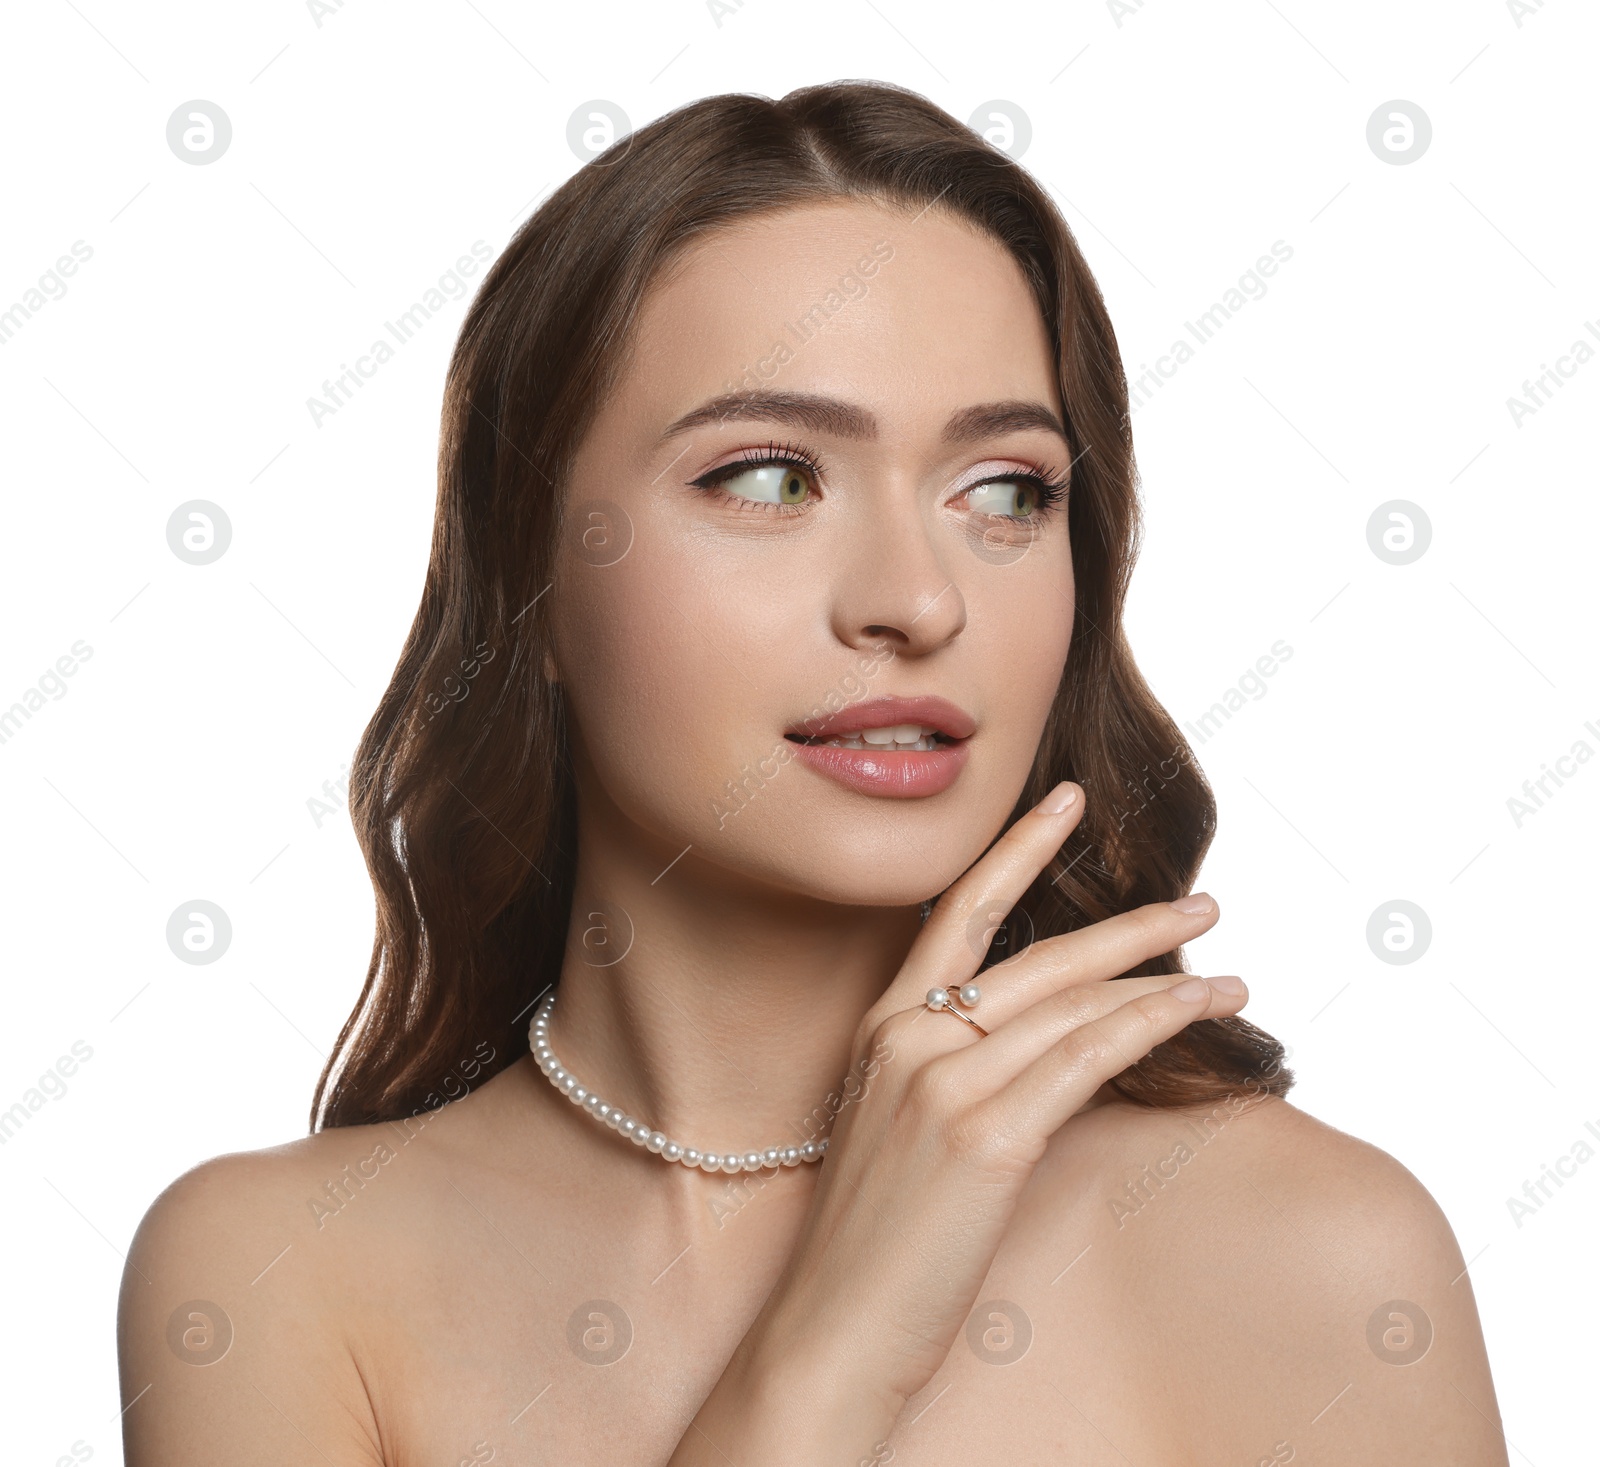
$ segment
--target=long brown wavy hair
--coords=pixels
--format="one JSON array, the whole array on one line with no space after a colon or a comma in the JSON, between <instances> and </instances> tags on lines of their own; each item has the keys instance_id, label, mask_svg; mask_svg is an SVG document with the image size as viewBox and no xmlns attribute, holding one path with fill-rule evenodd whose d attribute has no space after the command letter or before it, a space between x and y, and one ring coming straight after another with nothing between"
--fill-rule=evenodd
<instances>
[{"instance_id":1,"label":"long brown wavy hair","mask_svg":"<svg viewBox=\"0 0 1600 1467\"><path fill-rule=\"evenodd\" d=\"M1136 906L1188 892L1215 830L1215 799L1187 744L1136 668L1121 621L1140 526L1125 374L1100 292L1065 221L1043 188L1013 160L923 97L888 84L842 82L799 89L780 100L730 93L690 103L620 140L572 176L524 223L480 284L452 355L443 403L436 517L421 603L391 680L356 750L349 806L376 893L376 935L366 982L315 1090L311 1128L396 1120L434 1108L527 1053L527 1010L561 970L573 891L576 827L561 691L546 675L547 620L536 602L549 585L567 481L577 448L623 365L642 298L676 255L715 229L750 215L857 196L918 212L935 206L984 230L1013 255L1035 295L1054 348L1075 463L1068 513L1077 593L1072 650L1016 815L1069 777L1089 791L1087 811L1073 838L1017 906L988 959ZM1193 1022L1113 1082L1124 1097L1152 1106L1215 1102L1240 1090L1283 1095L1292 1082L1281 1043L1239 1017ZM1146 963L1137 973L1179 972L1181 950Z\"/></svg>"}]
</instances>

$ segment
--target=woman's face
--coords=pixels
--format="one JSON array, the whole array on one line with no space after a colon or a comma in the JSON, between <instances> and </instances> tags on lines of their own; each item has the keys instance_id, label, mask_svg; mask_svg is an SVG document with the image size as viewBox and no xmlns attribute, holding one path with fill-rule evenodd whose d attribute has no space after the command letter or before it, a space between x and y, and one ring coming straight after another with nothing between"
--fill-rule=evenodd
<instances>
[{"instance_id":1,"label":"woman's face","mask_svg":"<svg viewBox=\"0 0 1600 1467\"><path fill-rule=\"evenodd\" d=\"M582 813L635 826L669 854L691 846L696 857L773 888L847 904L908 905L943 890L999 832L1023 789L1068 651L1074 602L1064 487L1071 457L1046 329L1019 268L999 244L937 209L918 214L851 200L756 217L703 238L650 293L623 377L588 434L577 459L551 600L556 671L567 692Z\"/></svg>"}]
</instances>

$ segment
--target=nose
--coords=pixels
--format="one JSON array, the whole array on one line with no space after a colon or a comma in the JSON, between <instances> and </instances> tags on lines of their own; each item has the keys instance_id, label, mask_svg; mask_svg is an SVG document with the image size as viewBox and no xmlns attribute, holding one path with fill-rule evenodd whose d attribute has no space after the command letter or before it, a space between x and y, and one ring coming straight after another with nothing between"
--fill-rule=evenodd
<instances>
[{"instance_id":1,"label":"nose","mask_svg":"<svg viewBox=\"0 0 1600 1467\"><path fill-rule=\"evenodd\" d=\"M887 640L901 656L923 656L949 644L966 627L967 613L964 598L919 517L877 531L860 553L841 565L834 600L834 632L841 642L858 649L874 648Z\"/></svg>"}]
</instances>

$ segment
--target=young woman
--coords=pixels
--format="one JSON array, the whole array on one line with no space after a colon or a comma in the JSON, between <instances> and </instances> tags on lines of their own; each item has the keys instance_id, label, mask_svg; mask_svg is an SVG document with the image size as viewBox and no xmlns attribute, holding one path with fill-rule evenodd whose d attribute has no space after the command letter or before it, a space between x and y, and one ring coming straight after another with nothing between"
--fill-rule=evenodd
<instances>
[{"instance_id":1,"label":"young woman","mask_svg":"<svg viewBox=\"0 0 1600 1467\"><path fill-rule=\"evenodd\" d=\"M1186 976L1180 948L1219 921L1217 903L1188 891L1214 828L1214 803L1188 748L1135 669L1120 623L1138 525L1125 382L1102 299L1059 213L1029 175L931 104L890 86L847 84L696 102L622 140L552 195L494 264L470 310L448 375L432 557L415 626L358 754L352 804L379 901L372 969L316 1096L310 1136L269 1151L220 1157L179 1178L152 1206L131 1251L119 1318L126 1438L132 1467L589 1462L699 1464L1505 1462L1491 1379L1463 1260L1440 1209L1400 1163L1294 1109L1280 1044L1243 1020L1239 978Z\"/></svg>"}]
</instances>

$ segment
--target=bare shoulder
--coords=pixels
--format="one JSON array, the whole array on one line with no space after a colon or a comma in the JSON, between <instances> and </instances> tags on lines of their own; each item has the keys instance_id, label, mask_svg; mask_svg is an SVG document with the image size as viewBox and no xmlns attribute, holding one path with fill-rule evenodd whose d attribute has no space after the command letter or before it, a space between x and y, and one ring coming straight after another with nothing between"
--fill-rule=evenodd
<instances>
[{"instance_id":1,"label":"bare shoulder","mask_svg":"<svg viewBox=\"0 0 1600 1467\"><path fill-rule=\"evenodd\" d=\"M1316 1460L1387 1460L1397 1453L1471 1465L1505 1462L1494 1392L1469 1276L1448 1219L1418 1178L1396 1158L1276 1097L1235 1095L1213 1104L1157 1110L1116 1102L1085 1112L1059 1133L1041 1169L1040 1186L1022 1226L1024 1249L1048 1248L1069 1269L1048 1291L1052 1315L1092 1314L1117 1335L1110 1353L1123 1369L1179 1382L1168 1427L1188 1450L1270 1459L1285 1444Z\"/></svg>"},{"instance_id":2,"label":"bare shoulder","mask_svg":"<svg viewBox=\"0 0 1600 1467\"><path fill-rule=\"evenodd\" d=\"M324 1132L265 1150L224 1155L199 1164L172 1182L150 1205L129 1248L119 1301L118 1336L126 1459L131 1466L223 1459L249 1466L301 1461L308 1439L337 1467L367 1467L382 1460L358 1367L345 1341L337 1291L328 1287L339 1271L330 1249L318 1246L315 1205L367 1137Z\"/></svg>"},{"instance_id":3,"label":"bare shoulder","mask_svg":"<svg viewBox=\"0 0 1600 1467\"><path fill-rule=\"evenodd\" d=\"M1461 1254L1449 1222L1430 1193L1408 1168L1384 1150L1317 1119L1286 1100L1271 1096L1230 1096L1213 1103L1158 1109L1119 1103L1104 1105L1079 1117L1047 1164L1054 1166L1054 1183L1082 1187L1088 1173L1095 1177L1102 1223L1112 1232L1137 1241L1146 1222L1159 1226L1162 1256L1183 1257L1179 1236L1194 1237L1190 1259L1206 1251L1210 1269L1242 1288L1264 1284L1257 1248L1274 1239L1335 1278L1382 1277L1387 1270L1409 1278L1441 1276L1448 1285L1462 1274Z\"/></svg>"},{"instance_id":4,"label":"bare shoulder","mask_svg":"<svg viewBox=\"0 0 1600 1467\"><path fill-rule=\"evenodd\" d=\"M1282 1098L1230 1096L1216 1102L1161 1110L1121 1105L1106 1106L1098 1114L1105 1129L1150 1142L1171 1138L1172 1149L1150 1179L1158 1185L1170 1171L1204 1159L1216 1163L1194 1200L1225 1204L1232 1221L1242 1197L1256 1195L1262 1219L1277 1216L1329 1247L1331 1257L1355 1263L1384 1251L1399 1259L1459 1258L1450 1226L1430 1193L1407 1167L1383 1149L1329 1125ZM1124 1203L1136 1214L1155 1194L1135 1186Z\"/></svg>"},{"instance_id":5,"label":"bare shoulder","mask_svg":"<svg viewBox=\"0 0 1600 1467\"><path fill-rule=\"evenodd\" d=\"M150 1206L128 1252L116 1324L129 1466L225 1461L252 1467L303 1461L338 1467L371 1467L384 1459L372 1395L373 1302L395 1295L389 1280L416 1276L418 1259L437 1239L438 1200L462 1154L479 1146L483 1112L494 1109L494 1080L466 1099L401 1122L330 1129L277 1147L216 1157L182 1174Z\"/></svg>"},{"instance_id":6,"label":"bare shoulder","mask_svg":"<svg viewBox=\"0 0 1600 1467\"><path fill-rule=\"evenodd\" d=\"M1427 1295L1442 1317L1457 1318L1464 1305L1471 1317L1473 1340L1478 1334L1470 1282L1454 1231L1436 1200L1412 1171L1387 1151L1322 1121L1285 1099L1264 1096L1234 1110L1227 1105L1184 1108L1176 1118L1192 1139L1193 1154L1215 1148L1216 1177L1194 1195L1195 1216L1185 1220L1219 1226L1262 1246L1287 1248L1312 1273L1371 1297L1374 1309L1407 1290ZM1230 1256L1231 1280L1241 1289L1276 1287L1271 1272L1262 1273L1252 1249L1235 1247ZM1453 1330L1454 1341L1440 1342L1443 1354L1467 1341ZM1417 1328L1425 1333L1421 1300Z\"/></svg>"}]
</instances>

